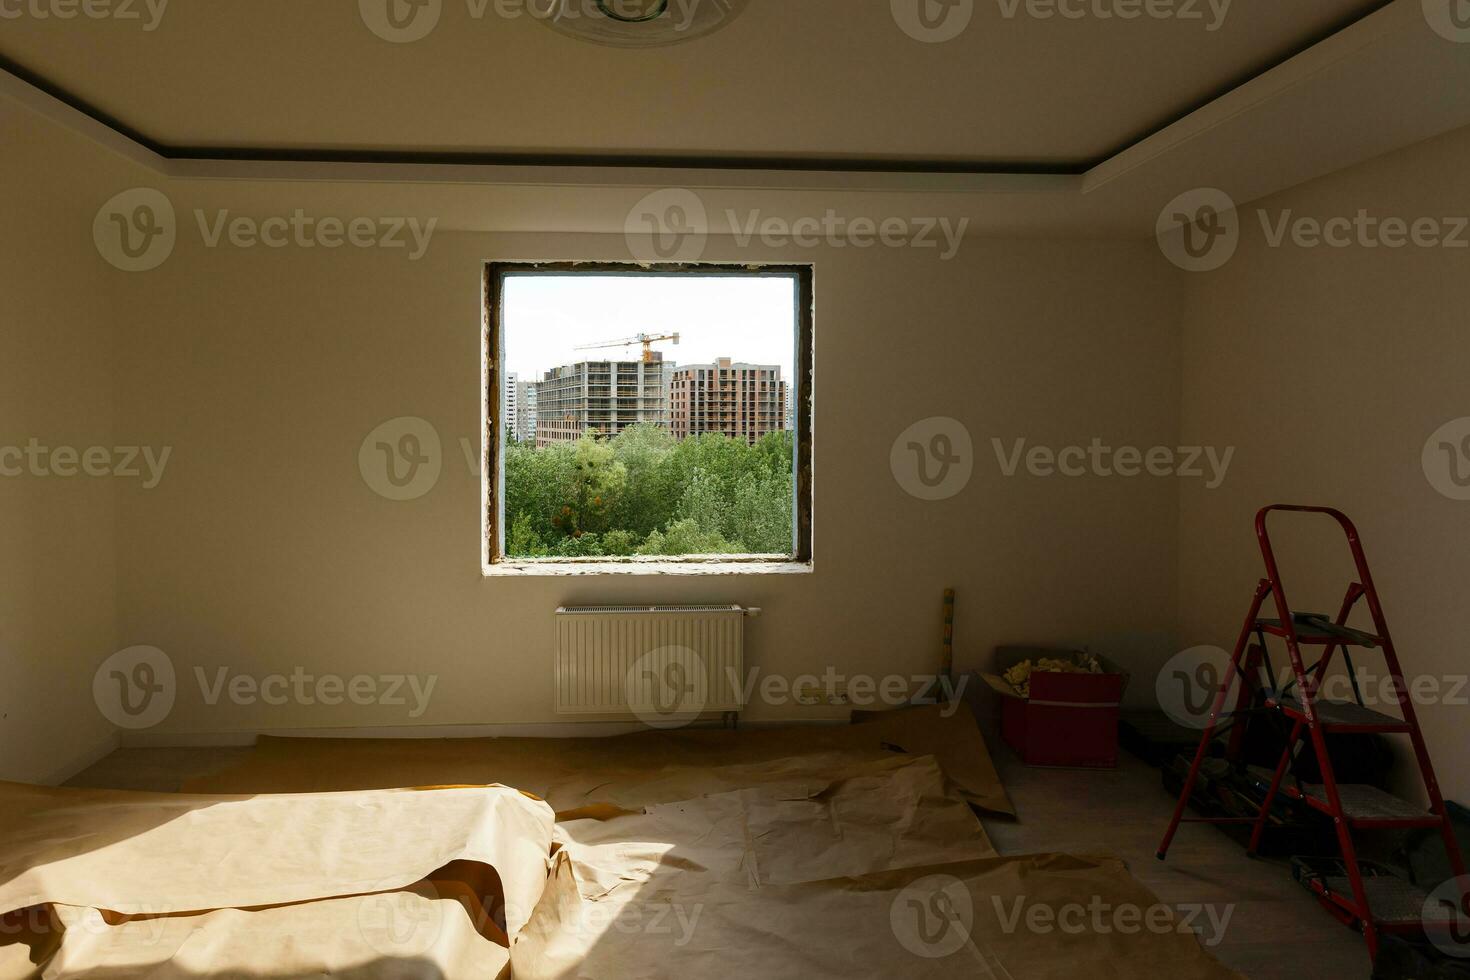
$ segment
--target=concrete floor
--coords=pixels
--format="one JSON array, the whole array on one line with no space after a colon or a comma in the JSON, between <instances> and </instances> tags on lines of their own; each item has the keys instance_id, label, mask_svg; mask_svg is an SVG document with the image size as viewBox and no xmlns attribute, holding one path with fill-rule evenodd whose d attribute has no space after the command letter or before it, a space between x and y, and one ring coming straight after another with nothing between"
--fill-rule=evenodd
<instances>
[{"instance_id":1,"label":"concrete floor","mask_svg":"<svg viewBox=\"0 0 1470 980\"><path fill-rule=\"evenodd\" d=\"M1293 879L1286 861L1246 858L1243 847L1212 826L1184 824L1172 843L1167 862L1158 861L1155 854L1176 800L1164 790L1158 771L1123 751L1117 771L1029 769L1021 765L1004 745L991 742L998 769L1018 812L1018 820L985 819L986 828L1000 853L1055 852L1114 855L1125 860L1131 872L1167 904L1208 903L1222 916L1226 905L1233 906L1222 940L1210 950L1226 965L1260 980L1370 977L1371 966L1362 937L1337 922Z\"/></svg>"},{"instance_id":2,"label":"concrete floor","mask_svg":"<svg viewBox=\"0 0 1470 980\"><path fill-rule=\"evenodd\" d=\"M1260 980L1369 977L1371 968L1361 937L1334 921L1293 879L1284 861L1246 859L1242 848L1213 827L1186 824L1176 838L1167 863L1153 857L1175 801L1164 790L1157 771L1124 752L1116 771L1041 770L1023 767L999 740L991 740L996 764L1020 815L1017 820L986 818L983 823L1001 854L1060 851L1078 854L1110 854L1124 859L1135 876L1153 890L1166 905L1210 904L1219 916L1230 906L1229 921L1213 953L1228 966ZM148 749L120 749L69 782L73 786L176 792L183 780L225 769L246 759L250 748Z\"/></svg>"}]
</instances>

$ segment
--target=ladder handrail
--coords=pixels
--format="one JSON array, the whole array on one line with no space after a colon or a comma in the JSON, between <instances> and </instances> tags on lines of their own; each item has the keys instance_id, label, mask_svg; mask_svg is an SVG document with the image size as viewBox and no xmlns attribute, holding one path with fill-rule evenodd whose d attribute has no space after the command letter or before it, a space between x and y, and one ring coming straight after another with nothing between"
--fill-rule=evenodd
<instances>
[{"instance_id":1,"label":"ladder handrail","mask_svg":"<svg viewBox=\"0 0 1470 980\"><path fill-rule=\"evenodd\" d=\"M1358 579L1374 625L1375 633L1384 645L1392 649L1392 640L1356 525L1345 513L1333 507L1283 504L1274 504L1258 510L1255 520L1256 531L1269 580L1273 583L1283 627L1295 640L1296 630L1288 606L1268 528L1268 517L1275 512L1322 514L1333 518L1341 527L1347 539L1357 572Z\"/></svg>"},{"instance_id":2,"label":"ladder handrail","mask_svg":"<svg viewBox=\"0 0 1470 980\"><path fill-rule=\"evenodd\" d=\"M1276 504L1260 508L1255 519L1255 525L1269 577L1274 582L1280 582L1277 565L1268 529L1268 516L1274 512L1307 513L1321 514L1332 517L1342 528L1347 539L1359 576L1359 582L1370 597L1374 594L1371 578L1359 533L1353 521L1343 512L1335 508L1319 506Z\"/></svg>"}]
</instances>

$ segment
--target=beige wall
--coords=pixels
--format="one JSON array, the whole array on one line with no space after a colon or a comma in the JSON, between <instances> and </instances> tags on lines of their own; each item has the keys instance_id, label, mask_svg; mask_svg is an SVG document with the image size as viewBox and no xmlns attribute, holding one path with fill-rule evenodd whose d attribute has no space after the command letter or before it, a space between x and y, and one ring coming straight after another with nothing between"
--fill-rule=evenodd
<instances>
[{"instance_id":1,"label":"beige wall","mask_svg":"<svg viewBox=\"0 0 1470 980\"><path fill-rule=\"evenodd\" d=\"M1 444L138 444L173 450L163 482L22 477L0 480L4 589L0 591L2 777L49 779L86 760L114 737L91 701L91 677L104 656L125 644L157 644L175 660L182 685L162 734L403 725L531 725L558 721L551 708L552 609L563 602L740 601L767 610L750 628L750 660L765 673L910 674L933 669L940 589L959 589L959 666L979 666L998 642L1085 642L1125 663L1136 676L1129 700L1148 702L1157 665L1181 645L1230 642L1259 568L1248 519L1260 503L1284 499L1332 501L1359 517L1409 670L1453 675L1468 618L1455 590L1469 570L1463 539L1470 508L1435 493L1419 466L1427 435L1465 407L1464 252L1266 248L1251 207L1239 254L1217 273L1182 276L1147 242L969 240L952 263L927 251L838 249L766 251L712 242L709 260L810 261L817 265L816 568L810 576L483 578L479 566L479 476L459 448L479 430L479 271L485 259L626 258L622 238L441 232L418 263L395 251L203 248L190 210L228 207L260 217L296 209L347 216L337 185L168 184L17 110L0 105L9 167L29 180L4 182L5 243L16 256L0 294L7 383L0 391ZM1397 216L1470 214L1470 133L1459 133L1298 189L1257 206L1325 217L1368 209ZM1114 445L1237 446L1227 483L1211 492L1192 480L1002 476L990 442L1085 446L1094 436ZM203 703L193 669L250 674L434 674L438 686L421 718L400 707ZM180 212L180 246L159 270L127 276L102 263L91 243L90 222L104 197L139 183L164 188ZM959 417L973 434L978 465L968 489L949 501L926 503L904 494L888 471L889 446L906 425L936 414ZM377 423L402 414L426 417L443 437L445 471L423 499L395 504L372 493L357 472L358 444ZM1450 794L1469 790L1454 707L1430 706L1423 715ZM1298 562L1298 606L1335 605L1340 570ZM750 719L818 716L820 709L754 704Z\"/></svg>"},{"instance_id":2,"label":"beige wall","mask_svg":"<svg viewBox=\"0 0 1470 980\"><path fill-rule=\"evenodd\" d=\"M958 660L973 667L999 642L1072 641L1159 657L1171 650L1177 517L1173 482L1002 478L989 445L992 436L1058 445L1091 439L1170 444L1176 439L1178 278L1149 242L969 242L952 263L930 251L829 249L764 252L713 242L705 258L815 262L817 307L815 573L724 577L482 578L479 561L480 481L462 459L459 440L479 441L480 269L486 259L627 258L623 238L443 233L418 263L397 252L204 249L191 229L163 268L135 278L135 313L118 337L119 401L128 426L175 450L167 476L155 491L128 490L121 504L119 602L126 641L159 645L176 661L182 680L178 706L159 732L211 732L312 727L552 723L553 609L562 603L735 601L765 608L750 630L749 658L766 673L911 674L935 669L942 588L959 589ZM412 720L401 707L205 705L192 678L195 666L253 673L434 673L439 682L427 714ZM968 490L950 501L926 503L904 494L889 472L889 447L906 426L937 414L959 417L972 431L980 461ZM357 471L358 444L379 422L406 414L430 420L445 443L445 468L436 489L419 500L395 504L372 493ZM318 209L304 184L251 197L258 214ZM231 185L185 185L169 189L182 218L198 202L226 208ZM810 717L817 709L754 704L747 718Z\"/></svg>"},{"instance_id":3,"label":"beige wall","mask_svg":"<svg viewBox=\"0 0 1470 980\"><path fill-rule=\"evenodd\" d=\"M93 198L113 165L102 151L0 100L0 145L4 145L4 179L0 181L0 238L5 256L0 285L0 447L86 447L116 445L118 431L114 424L115 347L108 320L115 302L115 281L92 245L91 222L101 200ZM37 476L22 462L20 475L0 476L0 779L44 781L59 778L113 744L113 730L92 704L92 671L116 646L114 478ZM19 461L8 453L0 464L12 472Z\"/></svg>"},{"instance_id":4,"label":"beige wall","mask_svg":"<svg viewBox=\"0 0 1470 980\"><path fill-rule=\"evenodd\" d=\"M1223 269L1189 278L1183 333L1183 438L1239 448L1230 481L1214 493L1187 486L1181 498L1181 639L1186 643L1231 644L1262 568L1250 521L1257 507L1274 502L1328 503L1347 511L1360 527L1406 674L1432 677L1448 693L1470 669L1470 606L1464 598L1470 567L1470 503L1449 500L1432 487L1421 464L1421 449L1443 422L1470 415L1470 330L1470 248L1269 248L1256 213L1262 208L1276 221L1284 210L1321 219L1359 213L1412 219L1470 215L1470 130L1464 130L1309 184L1243 209L1242 247ZM1281 538L1294 607L1335 612L1350 574L1344 545L1320 527L1289 535L1283 520ZM1470 691L1458 690L1459 704L1433 703L1419 710L1446 794L1470 802L1470 767L1464 705ZM1382 677L1381 659L1368 652L1358 658Z\"/></svg>"}]
</instances>

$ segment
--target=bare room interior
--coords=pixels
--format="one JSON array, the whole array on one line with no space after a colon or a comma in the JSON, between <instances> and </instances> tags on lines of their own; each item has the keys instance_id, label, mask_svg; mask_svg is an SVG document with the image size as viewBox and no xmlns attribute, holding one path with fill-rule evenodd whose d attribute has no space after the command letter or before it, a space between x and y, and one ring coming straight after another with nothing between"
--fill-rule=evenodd
<instances>
[{"instance_id":1,"label":"bare room interior","mask_svg":"<svg viewBox=\"0 0 1470 980\"><path fill-rule=\"evenodd\" d=\"M687 978L1470 978L1470 112L1469 0L0 0L0 978L497 978L501 980L671 980Z\"/></svg>"}]
</instances>

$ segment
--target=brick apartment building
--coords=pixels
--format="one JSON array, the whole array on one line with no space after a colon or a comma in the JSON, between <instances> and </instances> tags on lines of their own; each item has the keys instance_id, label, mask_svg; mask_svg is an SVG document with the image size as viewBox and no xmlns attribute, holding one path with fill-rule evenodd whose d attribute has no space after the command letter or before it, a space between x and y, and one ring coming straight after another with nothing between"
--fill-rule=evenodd
<instances>
[{"instance_id":1,"label":"brick apartment building","mask_svg":"<svg viewBox=\"0 0 1470 980\"><path fill-rule=\"evenodd\" d=\"M780 366L732 362L730 358L722 358L711 364L677 366L673 371L670 392L670 429L676 439L715 431L754 444L764 435L787 427L788 384L782 380Z\"/></svg>"}]
</instances>

